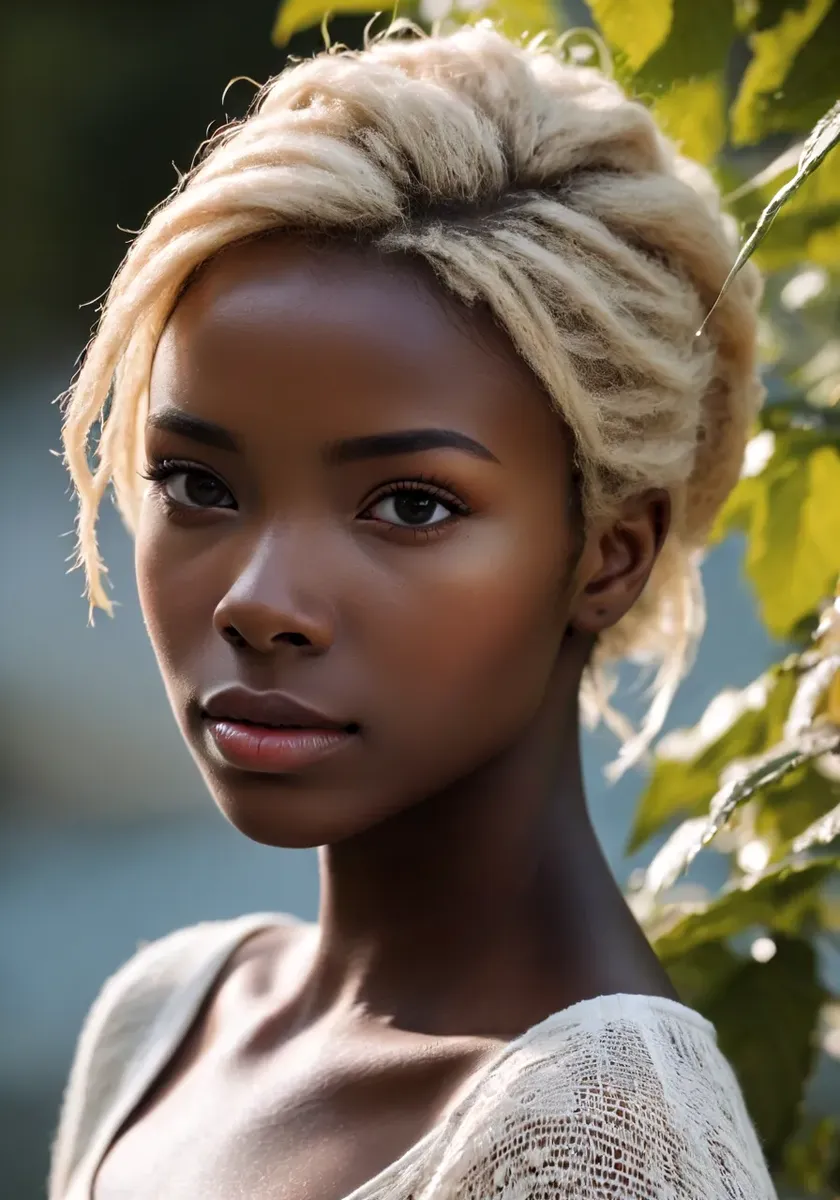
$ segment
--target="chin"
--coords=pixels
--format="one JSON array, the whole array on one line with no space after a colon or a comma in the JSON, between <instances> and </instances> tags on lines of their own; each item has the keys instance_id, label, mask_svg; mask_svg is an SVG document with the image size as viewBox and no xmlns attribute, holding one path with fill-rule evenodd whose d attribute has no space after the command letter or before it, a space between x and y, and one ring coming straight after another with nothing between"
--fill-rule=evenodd
<instances>
[{"instance_id":1,"label":"chin","mask_svg":"<svg viewBox=\"0 0 840 1200\"><path fill-rule=\"evenodd\" d=\"M235 829L254 843L280 849L314 849L338 839L329 836L330 831L318 832L313 828L296 828L272 815L244 811L235 805L225 804L219 806L224 816Z\"/></svg>"},{"instance_id":2,"label":"chin","mask_svg":"<svg viewBox=\"0 0 840 1200\"><path fill-rule=\"evenodd\" d=\"M230 824L250 840L263 845L289 849L309 849L341 842L364 833L392 815L395 809L387 805L374 810L367 797L364 801L346 790L330 791L304 786L300 779L261 775L250 777L235 787L219 785L217 780L208 783L217 805Z\"/></svg>"}]
</instances>

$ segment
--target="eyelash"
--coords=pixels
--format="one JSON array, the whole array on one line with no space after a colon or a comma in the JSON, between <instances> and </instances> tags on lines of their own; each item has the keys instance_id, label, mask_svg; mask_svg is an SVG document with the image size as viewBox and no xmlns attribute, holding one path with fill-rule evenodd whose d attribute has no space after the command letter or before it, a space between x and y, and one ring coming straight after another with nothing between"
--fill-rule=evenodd
<instances>
[{"instance_id":1,"label":"eyelash","mask_svg":"<svg viewBox=\"0 0 840 1200\"><path fill-rule=\"evenodd\" d=\"M451 516L431 526L414 528L410 530L415 536L421 536L426 539L449 526L452 520L469 516L473 510L456 495L452 482L422 473L407 479L393 480L381 485L367 501L360 515L362 517L378 503L395 495L407 492L418 492L429 496L437 500L446 507L452 510ZM407 533L411 527L393 526Z\"/></svg>"},{"instance_id":2,"label":"eyelash","mask_svg":"<svg viewBox=\"0 0 840 1200\"><path fill-rule=\"evenodd\" d=\"M216 481L232 495L226 484L213 472L189 461L173 459L162 459L148 462L139 475L152 484L154 491L164 505L168 513L183 515L210 510L211 506L203 510L200 506L188 507L180 504L169 496L163 485L171 478L180 474L199 476Z\"/></svg>"},{"instance_id":3,"label":"eyelash","mask_svg":"<svg viewBox=\"0 0 840 1200\"><path fill-rule=\"evenodd\" d=\"M363 518L377 503L394 495L410 491L417 491L431 496L452 510L451 516L431 526L425 527L391 526L403 532L409 532L418 540L427 540L447 528L453 520L471 515L471 508L455 494L453 486L449 481L424 474L419 474L409 479L395 480L381 485L367 501L359 516ZM212 510L212 505L203 510L200 506L189 508L172 499L162 485L177 474L191 474L214 479L232 495L227 487L214 472L188 461L173 459L162 459L148 462L140 475L151 483L170 514L198 513Z\"/></svg>"}]
</instances>

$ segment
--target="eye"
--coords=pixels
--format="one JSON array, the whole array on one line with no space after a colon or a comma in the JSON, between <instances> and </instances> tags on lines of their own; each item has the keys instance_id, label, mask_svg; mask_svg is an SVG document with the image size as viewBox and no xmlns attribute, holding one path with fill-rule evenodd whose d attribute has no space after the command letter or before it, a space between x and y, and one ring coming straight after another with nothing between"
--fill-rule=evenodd
<instances>
[{"instance_id":1,"label":"eye","mask_svg":"<svg viewBox=\"0 0 840 1200\"><path fill-rule=\"evenodd\" d=\"M459 516L468 515L469 510L464 504L438 486L418 480L392 485L366 508L362 516L400 528L427 529L441 526Z\"/></svg>"},{"instance_id":2,"label":"eye","mask_svg":"<svg viewBox=\"0 0 840 1200\"><path fill-rule=\"evenodd\" d=\"M236 503L229 489L211 472L191 465L171 460L164 460L150 465L143 474L169 505L186 509L236 508Z\"/></svg>"},{"instance_id":3,"label":"eye","mask_svg":"<svg viewBox=\"0 0 840 1200\"><path fill-rule=\"evenodd\" d=\"M453 514L449 508L434 497L426 493L414 490L407 490L394 493L379 500L369 511L376 519L400 526L418 527L436 525L450 518Z\"/></svg>"}]
</instances>

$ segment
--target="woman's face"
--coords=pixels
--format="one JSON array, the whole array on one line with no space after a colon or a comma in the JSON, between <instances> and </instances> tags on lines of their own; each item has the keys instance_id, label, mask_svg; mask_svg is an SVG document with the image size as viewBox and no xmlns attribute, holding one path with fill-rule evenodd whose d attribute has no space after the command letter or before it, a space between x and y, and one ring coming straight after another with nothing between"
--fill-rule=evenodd
<instances>
[{"instance_id":1,"label":"woman's face","mask_svg":"<svg viewBox=\"0 0 840 1200\"><path fill-rule=\"evenodd\" d=\"M143 611L178 724L219 806L238 829L259 842L292 846L321 845L353 836L464 777L516 743L540 709L557 666L569 614L569 580L577 539L570 507L569 436L539 387L487 316L450 301L420 265L347 248L314 248L295 238L276 236L232 247L207 266L182 298L159 344L153 369L146 449L150 473L138 531L136 561Z\"/></svg>"}]
</instances>

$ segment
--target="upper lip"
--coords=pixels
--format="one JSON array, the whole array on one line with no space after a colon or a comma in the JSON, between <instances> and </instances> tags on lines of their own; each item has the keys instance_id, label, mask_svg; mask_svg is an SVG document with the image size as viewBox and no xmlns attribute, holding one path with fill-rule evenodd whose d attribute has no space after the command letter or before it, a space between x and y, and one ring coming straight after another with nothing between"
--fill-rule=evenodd
<instances>
[{"instance_id":1,"label":"upper lip","mask_svg":"<svg viewBox=\"0 0 840 1200\"><path fill-rule=\"evenodd\" d=\"M258 692L239 686L232 686L218 689L206 697L202 704L203 715L212 718L246 722L266 726L345 730L349 730L355 723L341 722L333 719L321 712L283 693L275 691Z\"/></svg>"}]
</instances>

